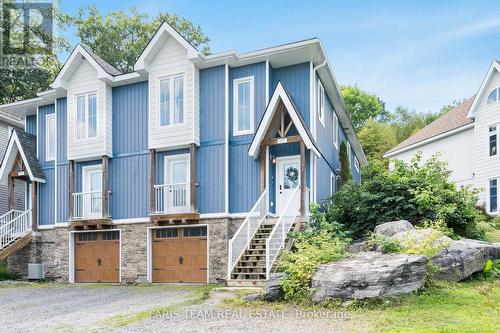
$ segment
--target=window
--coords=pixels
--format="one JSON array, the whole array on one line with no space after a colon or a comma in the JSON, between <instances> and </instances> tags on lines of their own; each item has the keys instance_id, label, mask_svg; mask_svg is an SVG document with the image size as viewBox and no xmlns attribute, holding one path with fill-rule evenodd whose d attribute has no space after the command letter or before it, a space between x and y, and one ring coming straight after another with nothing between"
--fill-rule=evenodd
<instances>
[{"instance_id":1,"label":"window","mask_svg":"<svg viewBox=\"0 0 500 333\"><path fill-rule=\"evenodd\" d=\"M498 125L488 126L488 151L490 158L491 156L495 156L497 155L497 151Z\"/></svg>"},{"instance_id":2,"label":"window","mask_svg":"<svg viewBox=\"0 0 500 333\"><path fill-rule=\"evenodd\" d=\"M318 82L318 116L320 121L323 126L324 127L325 99L325 93L324 88L319 79Z\"/></svg>"},{"instance_id":3,"label":"window","mask_svg":"<svg viewBox=\"0 0 500 333\"><path fill-rule=\"evenodd\" d=\"M333 115L333 122L332 126L333 130L333 142L335 147L338 148L338 118L334 110Z\"/></svg>"},{"instance_id":4,"label":"window","mask_svg":"<svg viewBox=\"0 0 500 333\"><path fill-rule=\"evenodd\" d=\"M97 97L96 93L87 94L76 96L76 110L77 124L76 129L77 135L77 139L81 139L97 137Z\"/></svg>"},{"instance_id":5,"label":"window","mask_svg":"<svg viewBox=\"0 0 500 333\"><path fill-rule=\"evenodd\" d=\"M336 191L336 177L334 173L331 173L330 178L330 195L332 196Z\"/></svg>"},{"instance_id":6,"label":"window","mask_svg":"<svg viewBox=\"0 0 500 333\"><path fill-rule=\"evenodd\" d=\"M119 231L112 231L108 232L103 232L102 235L102 240L110 241L113 240L119 240Z\"/></svg>"},{"instance_id":7,"label":"window","mask_svg":"<svg viewBox=\"0 0 500 333\"><path fill-rule=\"evenodd\" d=\"M347 153L349 164L349 168L351 168L351 146L350 142L347 142Z\"/></svg>"},{"instance_id":8,"label":"window","mask_svg":"<svg viewBox=\"0 0 500 333\"><path fill-rule=\"evenodd\" d=\"M207 236L207 228L205 227L190 227L188 228L184 228L184 237L202 237Z\"/></svg>"},{"instance_id":9,"label":"window","mask_svg":"<svg viewBox=\"0 0 500 333\"><path fill-rule=\"evenodd\" d=\"M500 88L495 88L495 89L491 91L489 95L487 100L487 104L489 104L493 103L498 102L499 93L498 91Z\"/></svg>"},{"instance_id":10,"label":"window","mask_svg":"<svg viewBox=\"0 0 500 333\"><path fill-rule=\"evenodd\" d=\"M357 157L355 157L355 167L358 172L360 170L359 159L358 161Z\"/></svg>"},{"instance_id":11,"label":"window","mask_svg":"<svg viewBox=\"0 0 500 333\"><path fill-rule=\"evenodd\" d=\"M160 91L159 110L160 126L166 126L184 123L184 75L176 75L170 77L161 79L159 83Z\"/></svg>"},{"instance_id":12,"label":"window","mask_svg":"<svg viewBox=\"0 0 500 333\"><path fill-rule=\"evenodd\" d=\"M252 134L254 130L254 76L234 80L233 86L233 135L237 135Z\"/></svg>"},{"instance_id":13,"label":"window","mask_svg":"<svg viewBox=\"0 0 500 333\"><path fill-rule=\"evenodd\" d=\"M177 238L178 236L178 229L176 228L165 228L163 229L156 229L156 238Z\"/></svg>"},{"instance_id":14,"label":"window","mask_svg":"<svg viewBox=\"0 0 500 333\"><path fill-rule=\"evenodd\" d=\"M498 204L497 185L497 179L491 179L489 182L489 212L496 212L498 208Z\"/></svg>"},{"instance_id":15,"label":"window","mask_svg":"<svg viewBox=\"0 0 500 333\"><path fill-rule=\"evenodd\" d=\"M89 232L85 233L79 233L78 236L78 241L82 242L83 241L96 241L97 239L97 233L95 232Z\"/></svg>"},{"instance_id":16,"label":"window","mask_svg":"<svg viewBox=\"0 0 500 333\"><path fill-rule=\"evenodd\" d=\"M55 151L56 147L55 138L56 134L55 123L55 114L50 114L46 115L46 126L45 141L46 157L46 161L50 161L55 160Z\"/></svg>"}]
</instances>

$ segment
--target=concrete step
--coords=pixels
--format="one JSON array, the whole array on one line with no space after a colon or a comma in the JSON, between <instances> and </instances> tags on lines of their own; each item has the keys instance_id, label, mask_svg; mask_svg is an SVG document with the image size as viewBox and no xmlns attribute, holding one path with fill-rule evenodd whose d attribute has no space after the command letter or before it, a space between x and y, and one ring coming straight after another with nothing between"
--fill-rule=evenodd
<instances>
[{"instance_id":1,"label":"concrete step","mask_svg":"<svg viewBox=\"0 0 500 333\"><path fill-rule=\"evenodd\" d=\"M230 279L226 281L226 285L229 287L265 287L265 280L261 280L257 279L256 280L246 279Z\"/></svg>"}]
</instances>

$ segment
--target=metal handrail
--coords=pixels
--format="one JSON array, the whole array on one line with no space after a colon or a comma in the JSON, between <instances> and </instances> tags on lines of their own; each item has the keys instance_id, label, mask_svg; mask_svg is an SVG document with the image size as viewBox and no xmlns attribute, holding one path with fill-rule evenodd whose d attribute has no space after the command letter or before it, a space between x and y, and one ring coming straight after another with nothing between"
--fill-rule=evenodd
<instances>
[{"instance_id":1,"label":"metal handrail","mask_svg":"<svg viewBox=\"0 0 500 333\"><path fill-rule=\"evenodd\" d=\"M2 250L14 242L19 238L32 231L32 211L33 210L29 209L13 219L9 222L0 226L0 250Z\"/></svg>"},{"instance_id":2,"label":"metal handrail","mask_svg":"<svg viewBox=\"0 0 500 333\"><path fill-rule=\"evenodd\" d=\"M190 189L191 183L178 183L174 184L162 184L154 185L154 209L153 214L164 214L171 211L176 211L177 212L190 210Z\"/></svg>"}]
</instances>

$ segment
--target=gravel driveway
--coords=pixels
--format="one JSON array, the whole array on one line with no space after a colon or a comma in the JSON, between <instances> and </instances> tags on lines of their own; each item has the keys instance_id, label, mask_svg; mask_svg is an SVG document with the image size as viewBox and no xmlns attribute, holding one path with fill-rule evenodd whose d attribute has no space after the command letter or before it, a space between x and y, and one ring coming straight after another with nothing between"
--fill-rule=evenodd
<instances>
[{"instance_id":1,"label":"gravel driveway","mask_svg":"<svg viewBox=\"0 0 500 333\"><path fill-rule=\"evenodd\" d=\"M236 298L236 291L214 290L207 286L149 285L141 286L91 285L45 284L17 284L0 284L0 331L5 332L188 332L255 332L262 333L267 331L282 332L352 332L344 325L352 320L338 320L338 314L299 312L295 309L285 309L280 306L264 305L253 307L241 307L223 300ZM358 326L356 332L365 331Z\"/></svg>"}]
</instances>

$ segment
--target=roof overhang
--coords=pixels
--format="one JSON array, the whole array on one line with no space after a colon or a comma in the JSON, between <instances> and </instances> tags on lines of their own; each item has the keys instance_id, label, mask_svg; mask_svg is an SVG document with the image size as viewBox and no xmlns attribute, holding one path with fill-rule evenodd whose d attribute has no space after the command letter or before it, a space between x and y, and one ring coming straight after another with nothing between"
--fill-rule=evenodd
<instances>
[{"instance_id":1,"label":"roof overhang","mask_svg":"<svg viewBox=\"0 0 500 333\"><path fill-rule=\"evenodd\" d=\"M178 32L171 25L166 22L163 22L145 48L134 65L134 71L135 71L142 75L146 75L149 71L149 65L168 38L173 38L182 46L187 50L187 55L188 59L193 60L202 57L200 53Z\"/></svg>"},{"instance_id":2,"label":"roof overhang","mask_svg":"<svg viewBox=\"0 0 500 333\"><path fill-rule=\"evenodd\" d=\"M29 179L33 182L45 183L45 179L34 176L31 166L28 160L25 152L20 141L16 130L14 130L11 135L7 149L3 158L2 163L0 167L0 185L8 185L8 177L11 170L15 162L18 151L28 172Z\"/></svg>"},{"instance_id":3,"label":"roof overhang","mask_svg":"<svg viewBox=\"0 0 500 333\"><path fill-rule=\"evenodd\" d=\"M498 61L494 60L490 66L486 75L483 80L479 89L475 96L474 100L467 114L467 118L474 118L476 113L479 106L480 101L483 99L484 95L486 92L485 90L491 81L496 71L500 72L500 65Z\"/></svg>"},{"instance_id":4,"label":"roof overhang","mask_svg":"<svg viewBox=\"0 0 500 333\"><path fill-rule=\"evenodd\" d=\"M261 144L272 122L280 101L282 101L306 147L314 152L319 158L321 156L317 147L309 131L307 131L306 126L299 115L299 112L294 105L285 90L281 82L278 82L277 86L269 103L268 104L260 122L249 149L248 154L255 159L258 159Z\"/></svg>"}]
</instances>

